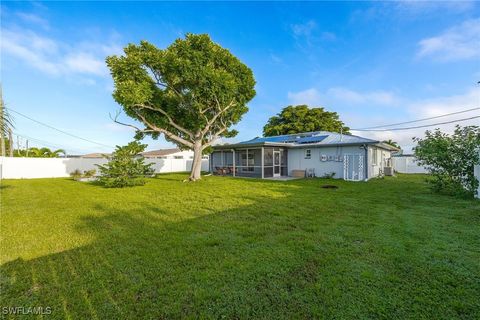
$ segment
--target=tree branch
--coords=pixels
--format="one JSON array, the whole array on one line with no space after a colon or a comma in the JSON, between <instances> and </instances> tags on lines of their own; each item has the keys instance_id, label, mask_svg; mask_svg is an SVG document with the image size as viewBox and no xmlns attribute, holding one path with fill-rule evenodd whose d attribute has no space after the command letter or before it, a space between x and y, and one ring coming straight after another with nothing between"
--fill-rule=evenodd
<instances>
[{"instance_id":1,"label":"tree branch","mask_svg":"<svg viewBox=\"0 0 480 320\"><path fill-rule=\"evenodd\" d=\"M233 106L235 105L234 100L233 98L230 103L224 108L222 109L210 119L207 123L205 127L202 131L202 136L206 134L210 129L211 125L225 112ZM217 98L215 98L217 102L217 105L219 105Z\"/></svg>"},{"instance_id":2,"label":"tree branch","mask_svg":"<svg viewBox=\"0 0 480 320\"><path fill-rule=\"evenodd\" d=\"M169 138L178 142L190 148L193 148L193 143L178 136L162 128L160 128L151 123L140 113L136 110L134 110L134 111L141 120L150 128L156 132L162 133Z\"/></svg>"},{"instance_id":3,"label":"tree branch","mask_svg":"<svg viewBox=\"0 0 480 320\"><path fill-rule=\"evenodd\" d=\"M178 130L186 134L192 139L193 139L194 134L190 131L175 123L172 118L168 115L169 114L160 108L154 107L142 104L135 104L134 106L139 107L137 108L147 109L159 112L168 118L169 124L176 128Z\"/></svg>"},{"instance_id":4,"label":"tree branch","mask_svg":"<svg viewBox=\"0 0 480 320\"><path fill-rule=\"evenodd\" d=\"M222 128L214 134L211 137L202 147L202 151L203 150L210 146L219 138L220 134L221 134L227 130L227 126L225 126Z\"/></svg>"},{"instance_id":5,"label":"tree branch","mask_svg":"<svg viewBox=\"0 0 480 320\"><path fill-rule=\"evenodd\" d=\"M170 86L167 84L162 82L157 74L150 66L146 66L150 71L153 75L155 79L156 84L165 88L168 89L172 90L177 96L183 99L183 97L174 87Z\"/></svg>"},{"instance_id":6,"label":"tree branch","mask_svg":"<svg viewBox=\"0 0 480 320\"><path fill-rule=\"evenodd\" d=\"M109 115L110 117L114 122L123 126L131 127L132 128L138 132L155 132L154 130L148 129L141 129L138 127L131 124L129 124L118 121L118 118L120 114L121 113L117 111L115 117L112 117L110 113Z\"/></svg>"}]
</instances>

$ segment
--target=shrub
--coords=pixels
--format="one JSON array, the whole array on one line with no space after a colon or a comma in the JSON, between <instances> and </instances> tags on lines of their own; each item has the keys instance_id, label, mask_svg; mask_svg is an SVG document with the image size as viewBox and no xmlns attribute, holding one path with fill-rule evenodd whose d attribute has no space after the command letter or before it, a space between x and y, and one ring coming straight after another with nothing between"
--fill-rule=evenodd
<instances>
[{"instance_id":1,"label":"shrub","mask_svg":"<svg viewBox=\"0 0 480 320\"><path fill-rule=\"evenodd\" d=\"M471 126L461 127L457 125L454 133L450 135L443 133L438 129L434 131L426 131L424 139L413 138L418 144L415 148L415 155L419 164L427 167L432 176L429 182L435 192L440 192L455 195L474 197L479 183L474 174L474 165L479 163L480 133L480 127L476 126Z\"/></svg>"},{"instance_id":2,"label":"shrub","mask_svg":"<svg viewBox=\"0 0 480 320\"><path fill-rule=\"evenodd\" d=\"M326 173L320 178L329 179L333 179L336 173L334 172L330 172L332 173Z\"/></svg>"},{"instance_id":3,"label":"shrub","mask_svg":"<svg viewBox=\"0 0 480 320\"><path fill-rule=\"evenodd\" d=\"M110 161L104 165L97 165L101 174L98 181L106 187L112 187L117 188L144 185L146 182L145 177L153 175L154 170L150 168L152 164L145 164L143 158L138 154L145 150L146 146L145 144L141 144L137 141L133 141L126 146L117 146L115 152L109 157Z\"/></svg>"},{"instance_id":4,"label":"shrub","mask_svg":"<svg viewBox=\"0 0 480 320\"><path fill-rule=\"evenodd\" d=\"M70 176L75 180L76 180L82 177L82 172L78 169L74 170L74 171L70 173Z\"/></svg>"},{"instance_id":5,"label":"shrub","mask_svg":"<svg viewBox=\"0 0 480 320\"><path fill-rule=\"evenodd\" d=\"M90 170L85 170L83 174L83 177L88 178L94 177L96 172L96 170L94 169Z\"/></svg>"}]
</instances>

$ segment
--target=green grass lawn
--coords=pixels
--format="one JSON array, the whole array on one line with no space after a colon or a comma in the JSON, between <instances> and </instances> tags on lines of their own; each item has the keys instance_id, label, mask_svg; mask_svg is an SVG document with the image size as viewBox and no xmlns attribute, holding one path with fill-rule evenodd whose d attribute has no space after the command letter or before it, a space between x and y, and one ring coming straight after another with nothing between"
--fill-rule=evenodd
<instances>
[{"instance_id":1,"label":"green grass lawn","mask_svg":"<svg viewBox=\"0 0 480 320\"><path fill-rule=\"evenodd\" d=\"M170 174L151 179L142 187L111 189L65 179L6 180L1 185L1 306L51 306L53 318L88 319L235 318L319 318L476 319L480 319L480 201L459 199L430 193L423 176L413 175L357 183L322 179L285 181L207 177L197 183L182 183L185 174ZM326 183L340 186L336 190L319 188Z\"/></svg>"}]
</instances>

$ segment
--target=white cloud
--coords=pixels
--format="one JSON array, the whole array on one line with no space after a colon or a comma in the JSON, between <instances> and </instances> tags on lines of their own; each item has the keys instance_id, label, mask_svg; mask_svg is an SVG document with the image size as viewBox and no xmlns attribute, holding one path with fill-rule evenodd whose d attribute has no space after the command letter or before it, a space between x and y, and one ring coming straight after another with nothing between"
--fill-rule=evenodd
<instances>
[{"instance_id":1,"label":"white cloud","mask_svg":"<svg viewBox=\"0 0 480 320\"><path fill-rule=\"evenodd\" d=\"M337 37L336 37L335 33L331 32L326 32L326 31L321 33L321 38L322 40L331 41L336 40Z\"/></svg>"},{"instance_id":2,"label":"white cloud","mask_svg":"<svg viewBox=\"0 0 480 320\"><path fill-rule=\"evenodd\" d=\"M461 1L441 1L409 0L395 0L396 9L406 13L413 14L424 14L429 12L443 10L441 11L454 12L463 12L472 9L475 5L474 1L463 0Z\"/></svg>"},{"instance_id":3,"label":"white cloud","mask_svg":"<svg viewBox=\"0 0 480 320\"><path fill-rule=\"evenodd\" d=\"M480 90L477 88L473 88L468 90L463 94L444 97L438 97L414 101L408 104L407 110L413 115L423 117L431 117L454 112L474 108L479 107L480 97ZM478 110L476 114L480 113ZM463 117L460 114L459 117Z\"/></svg>"},{"instance_id":4,"label":"white cloud","mask_svg":"<svg viewBox=\"0 0 480 320\"><path fill-rule=\"evenodd\" d=\"M410 101L406 105L407 117L403 118L406 121L432 117L451 113L475 108L479 106L480 94L478 88L472 88L463 93L463 94ZM412 137L423 137L426 130L433 130L438 127L444 132L451 134L454 130L456 123L462 126L473 125L480 125L480 120L477 118L455 123L445 124L422 128L398 131L388 131L374 132L356 131L352 133L378 140L386 140L391 139L398 142L408 153L414 145ZM447 122L455 120L466 119L471 117L480 115L479 110L475 110L464 113L415 123L396 126L396 128L411 127ZM403 122L402 118L396 117L396 121L389 121L381 120L381 122L371 123L361 127L381 125L392 123Z\"/></svg>"},{"instance_id":5,"label":"white cloud","mask_svg":"<svg viewBox=\"0 0 480 320\"><path fill-rule=\"evenodd\" d=\"M327 95L332 97L340 101L346 102L354 104L370 104L390 106L397 104L399 99L392 92L384 91L360 92L341 87L335 87L327 90Z\"/></svg>"},{"instance_id":6,"label":"white cloud","mask_svg":"<svg viewBox=\"0 0 480 320\"><path fill-rule=\"evenodd\" d=\"M27 29L12 29L4 28L2 31L0 47L3 54L8 55L22 61L31 66L45 73L56 76L61 75L65 76L74 74L92 76L98 76L102 77L108 75L107 69L104 60L107 55L121 53L121 47L114 43L109 44L94 42L84 42L73 45L44 36Z\"/></svg>"},{"instance_id":7,"label":"white cloud","mask_svg":"<svg viewBox=\"0 0 480 320\"><path fill-rule=\"evenodd\" d=\"M308 48L316 45L323 41L333 41L337 39L336 34L332 32L319 30L317 24L314 20L310 20L306 22L299 24L294 24L290 25L293 36L297 42L297 45L301 46L304 41Z\"/></svg>"},{"instance_id":8,"label":"white cloud","mask_svg":"<svg viewBox=\"0 0 480 320\"><path fill-rule=\"evenodd\" d=\"M398 105L401 99L391 92L387 91L373 91L361 92L342 87L335 87L327 89L324 93L319 92L317 89L313 88L298 92L288 92L288 98L292 104L297 104L322 105L329 104L334 102L347 103L351 105L367 105L394 106Z\"/></svg>"},{"instance_id":9,"label":"white cloud","mask_svg":"<svg viewBox=\"0 0 480 320\"><path fill-rule=\"evenodd\" d=\"M49 25L48 21L41 17L37 15L31 13L21 12L17 12L16 14L19 18L25 22L38 25L45 29L49 29Z\"/></svg>"},{"instance_id":10,"label":"white cloud","mask_svg":"<svg viewBox=\"0 0 480 320\"><path fill-rule=\"evenodd\" d=\"M270 57L273 62L277 64L281 64L283 61L283 59L278 56L274 54L270 54Z\"/></svg>"},{"instance_id":11,"label":"white cloud","mask_svg":"<svg viewBox=\"0 0 480 320\"><path fill-rule=\"evenodd\" d=\"M91 53L80 52L79 53L75 53L68 55L65 59L65 64L67 68L73 72L92 74L102 76L108 73L104 62L98 58L94 57Z\"/></svg>"},{"instance_id":12,"label":"white cloud","mask_svg":"<svg viewBox=\"0 0 480 320\"><path fill-rule=\"evenodd\" d=\"M431 57L438 61L450 61L468 59L480 59L480 19L472 19L464 22L445 31L441 34L437 36L424 39L419 42L419 48L417 56L421 58L430 56Z\"/></svg>"},{"instance_id":13,"label":"white cloud","mask_svg":"<svg viewBox=\"0 0 480 320\"><path fill-rule=\"evenodd\" d=\"M315 88L311 88L306 90L298 92L288 92L288 98L290 102L291 103L295 105L306 104L312 106L318 106L321 100L321 96L319 91Z\"/></svg>"},{"instance_id":14,"label":"white cloud","mask_svg":"<svg viewBox=\"0 0 480 320\"><path fill-rule=\"evenodd\" d=\"M317 26L316 22L314 20L310 20L302 24L295 24L291 25L291 28L293 33L295 37L300 37L302 36L309 37Z\"/></svg>"},{"instance_id":15,"label":"white cloud","mask_svg":"<svg viewBox=\"0 0 480 320\"><path fill-rule=\"evenodd\" d=\"M363 128L413 120L431 117L479 107L480 97L479 87L468 89L461 94L446 96L439 96L426 99L411 99L397 95L391 92L381 90L362 92L340 87L334 87L321 92L315 88L311 88L301 91L287 93L290 104L306 104L312 106L324 106L331 111L339 111L331 108L331 106L342 106L341 117L351 128ZM412 138L423 136L426 130L434 130L436 126L400 131L353 131L354 134L378 140L386 140L391 139L398 142L409 153L414 145ZM472 117L480 114L479 109L465 113L416 123L401 125L396 127L408 127L425 125ZM456 123L438 125L444 132L452 133ZM459 125L480 125L479 118L460 122ZM378 106L403 106L401 108L379 111Z\"/></svg>"}]
</instances>

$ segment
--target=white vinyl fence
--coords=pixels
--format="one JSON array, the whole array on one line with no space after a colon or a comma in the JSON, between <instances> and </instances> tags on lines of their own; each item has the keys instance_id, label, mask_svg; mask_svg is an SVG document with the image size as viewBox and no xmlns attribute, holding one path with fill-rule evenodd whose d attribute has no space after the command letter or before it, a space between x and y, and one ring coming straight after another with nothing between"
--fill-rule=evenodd
<instances>
[{"instance_id":1,"label":"white vinyl fence","mask_svg":"<svg viewBox=\"0 0 480 320\"><path fill-rule=\"evenodd\" d=\"M394 170L400 173L405 173L409 174L418 173L428 173L428 170L424 167L419 165L416 161L414 156L393 156L392 159Z\"/></svg>"},{"instance_id":2,"label":"white vinyl fence","mask_svg":"<svg viewBox=\"0 0 480 320\"><path fill-rule=\"evenodd\" d=\"M64 158L40 158L0 157L0 179L18 179L41 178L68 177L71 173L77 169L82 171L94 169L99 169L94 165L107 163L108 159ZM145 159L145 163L153 163L152 167L156 173L183 172L191 170L192 160L186 159ZM202 161L202 171L209 171L209 164L207 158Z\"/></svg>"}]
</instances>

